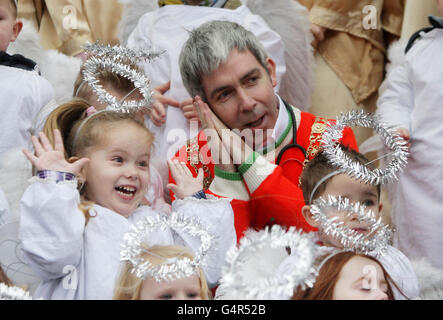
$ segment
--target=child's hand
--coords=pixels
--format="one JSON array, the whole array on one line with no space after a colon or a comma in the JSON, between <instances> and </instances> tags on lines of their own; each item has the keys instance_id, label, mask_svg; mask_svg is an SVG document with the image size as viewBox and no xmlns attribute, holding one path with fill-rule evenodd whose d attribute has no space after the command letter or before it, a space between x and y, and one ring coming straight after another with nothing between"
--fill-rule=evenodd
<instances>
[{"instance_id":1,"label":"child's hand","mask_svg":"<svg viewBox=\"0 0 443 320\"><path fill-rule=\"evenodd\" d=\"M200 122L200 120L196 109L195 108L194 103L194 99L191 98L184 101L180 104L180 108L182 109L184 116L184 117L190 121L196 121Z\"/></svg>"},{"instance_id":2,"label":"child's hand","mask_svg":"<svg viewBox=\"0 0 443 320\"><path fill-rule=\"evenodd\" d=\"M323 27L313 23L311 23L311 27L310 30L314 37L314 39L312 45L315 50L318 47L319 43L323 41L325 37L325 34L326 28Z\"/></svg>"},{"instance_id":3,"label":"child's hand","mask_svg":"<svg viewBox=\"0 0 443 320\"><path fill-rule=\"evenodd\" d=\"M154 93L153 97L155 100L151 109L150 110L149 115L152 121L155 125L159 127L166 122L166 106L167 105L179 108L180 107L180 103L174 99L167 97L164 95L170 88L171 81L168 82L154 89Z\"/></svg>"},{"instance_id":4,"label":"child's hand","mask_svg":"<svg viewBox=\"0 0 443 320\"><path fill-rule=\"evenodd\" d=\"M26 149L23 150L25 155L38 170L47 170L71 173L75 175L78 175L85 164L89 162L89 159L83 158L78 160L73 163L69 163L64 156L64 148L62 138L59 130L55 129L54 132L54 149L44 133L40 133L38 138L34 136L31 138L36 152L36 156Z\"/></svg>"},{"instance_id":5,"label":"child's hand","mask_svg":"<svg viewBox=\"0 0 443 320\"><path fill-rule=\"evenodd\" d=\"M203 190L203 180L204 176L202 167L198 170L198 175L195 179L192 175L186 164L187 163L178 162L178 160L168 160L168 164L171 171L172 176L177 184L168 184L166 187L174 192L176 199L182 199L191 196L199 191Z\"/></svg>"}]
</instances>

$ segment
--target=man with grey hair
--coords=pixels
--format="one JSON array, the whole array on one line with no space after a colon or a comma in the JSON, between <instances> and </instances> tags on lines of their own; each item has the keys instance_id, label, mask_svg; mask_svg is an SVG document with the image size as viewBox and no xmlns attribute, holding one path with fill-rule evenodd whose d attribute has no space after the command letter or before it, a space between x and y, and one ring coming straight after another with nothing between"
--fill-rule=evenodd
<instances>
[{"instance_id":1,"label":"man with grey hair","mask_svg":"<svg viewBox=\"0 0 443 320\"><path fill-rule=\"evenodd\" d=\"M277 84L275 62L269 57L255 36L238 24L225 21L212 21L204 24L191 32L189 38L182 48L180 59L180 69L185 87L191 95L195 97L194 102L204 129L196 138L190 140L176 155L175 160L185 162L195 177L202 168L204 173L203 192L219 197L228 197L233 199L231 203L235 214L234 219L238 239L242 237L244 232L250 227L258 229L274 223L287 226L294 226L305 231L313 231L312 227L305 221L301 213L304 202L302 192L299 186L299 177L305 164L316 155L322 134L328 120L303 112L287 103L273 91ZM358 149L352 129L348 128L343 131L342 143L353 149ZM169 186L173 199L174 181L172 176Z\"/></svg>"}]
</instances>

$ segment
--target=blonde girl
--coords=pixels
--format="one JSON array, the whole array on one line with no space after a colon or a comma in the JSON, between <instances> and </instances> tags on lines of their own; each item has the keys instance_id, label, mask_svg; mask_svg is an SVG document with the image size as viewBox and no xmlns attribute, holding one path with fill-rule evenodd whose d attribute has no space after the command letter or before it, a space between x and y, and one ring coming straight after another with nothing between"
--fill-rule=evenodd
<instances>
[{"instance_id":1,"label":"blonde girl","mask_svg":"<svg viewBox=\"0 0 443 320\"><path fill-rule=\"evenodd\" d=\"M153 136L133 114L124 114L111 111L97 111L81 100L74 100L57 108L48 118L44 133L32 139L37 154L24 150L25 154L38 171L34 182L25 192L20 205L21 222L19 236L24 257L42 280L33 297L48 299L112 299L119 266L120 246L124 235L137 220L157 213L142 203L149 186L149 164ZM183 190L184 198L189 197L202 189L202 174L197 180L180 171L177 187ZM226 203L212 203L212 214L206 223L217 225L219 219L225 220L228 225L232 222L232 213ZM209 208L202 204L187 209L187 201L183 201L176 210L189 215L207 215ZM165 230L164 235L169 244L175 243L170 230ZM230 243L229 239L223 235L219 238ZM223 251L216 251L215 260L218 254L223 255ZM212 273L213 278L217 279L217 273ZM228 237L236 238L232 232Z\"/></svg>"},{"instance_id":2,"label":"blonde girl","mask_svg":"<svg viewBox=\"0 0 443 320\"><path fill-rule=\"evenodd\" d=\"M118 280L114 297L115 300L209 300L211 296L203 269L199 269L197 273L190 277L172 281L163 281L159 282L149 276L144 279L138 278L132 271L132 264L125 262L122 268L120 276ZM149 261L155 266L166 263L170 259L188 258L192 260L194 257L190 251L184 247L180 246L160 246L156 245L147 249L143 256L144 261Z\"/></svg>"}]
</instances>

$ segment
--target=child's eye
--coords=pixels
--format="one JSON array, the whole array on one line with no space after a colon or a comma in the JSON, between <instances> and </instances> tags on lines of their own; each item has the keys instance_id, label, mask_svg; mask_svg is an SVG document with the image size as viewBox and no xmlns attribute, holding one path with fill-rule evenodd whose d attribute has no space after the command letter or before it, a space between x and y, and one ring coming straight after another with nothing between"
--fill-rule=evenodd
<instances>
[{"instance_id":1,"label":"child's eye","mask_svg":"<svg viewBox=\"0 0 443 320\"><path fill-rule=\"evenodd\" d=\"M370 207L368 206L372 206L374 205L374 201L373 200L369 200L369 199L362 202L364 203L361 203L365 206Z\"/></svg>"},{"instance_id":2,"label":"child's eye","mask_svg":"<svg viewBox=\"0 0 443 320\"><path fill-rule=\"evenodd\" d=\"M112 161L120 163L123 162L123 158L118 156L117 157L113 157L112 160Z\"/></svg>"},{"instance_id":3,"label":"child's eye","mask_svg":"<svg viewBox=\"0 0 443 320\"><path fill-rule=\"evenodd\" d=\"M199 296L199 293L191 292L193 293L189 293L187 294L188 298L192 298L193 299Z\"/></svg>"},{"instance_id":4,"label":"child's eye","mask_svg":"<svg viewBox=\"0 0 443 320\"><path fill-rule=\"evenodd\" d=\"M165 295L161 295L160 298L160 299L164 300L168 300L172 299L172 294L163 294Z\"/></svg>"},{"instance_id":5,"label":"child's eye","mask_svg":"<svg viewBox=\"0 0 443 320\"><path fill-rule=\"evenodd\" d=\"M146 161L139 161L138 165L142 167L148 167L148 162Z\"/></svg>"}]
</instances>

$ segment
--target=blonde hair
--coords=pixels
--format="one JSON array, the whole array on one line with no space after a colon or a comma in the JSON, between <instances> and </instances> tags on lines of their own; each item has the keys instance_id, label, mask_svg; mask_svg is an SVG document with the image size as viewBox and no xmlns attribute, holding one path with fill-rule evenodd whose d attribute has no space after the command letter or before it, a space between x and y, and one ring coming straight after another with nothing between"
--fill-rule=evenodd
<instances>
[{"instance_id":1,"label":"blonde hair","mask_svg":"<svg viewBox=\"0 0 443 320\"><path fill-rule=\"evenodd\" d=\"M128 114L111 111L105 111L92 115L86 121L86 111L90 106L84 99L76 99L61 105L50 113L46 121L42 132L47 136L50 142L54 147L54 128L60 131L65 149L65 158L68 162L71 157L79 157L83 156L88 148L98 145L106 135L107 130L114 127L122 122L131 123L143 129L148 137L148 147L152 147L154 136L134 114ZM94 203L83 198L79 208L85 215L87 224L90 217L89 211Z\"/></svg>"},{"instance_id":2,"label":"blonde hair","mask_svg":"<svg viewBox=\"0 0 443 320\"><path fill-rule=\"evenodd\" d=\"M140 293L144 279L140 279L131 272L133 266L129 263L125 262L122 267L115 291L113 300L140 300ZM144 253L142 257L145 261L150 261L153 265L158 265L171 258L185 257L190 259L194 258L187 248L180 246L174 246L152 246ZM211 294L207 284L206 278L201 268L200 267L198 275L200 279L200 295L203 300L207 300L211 299Z\"/></svg>"}]
</instances>

